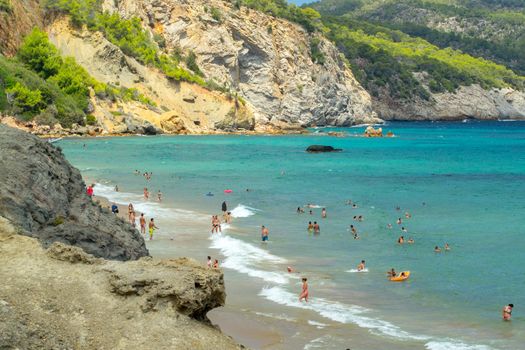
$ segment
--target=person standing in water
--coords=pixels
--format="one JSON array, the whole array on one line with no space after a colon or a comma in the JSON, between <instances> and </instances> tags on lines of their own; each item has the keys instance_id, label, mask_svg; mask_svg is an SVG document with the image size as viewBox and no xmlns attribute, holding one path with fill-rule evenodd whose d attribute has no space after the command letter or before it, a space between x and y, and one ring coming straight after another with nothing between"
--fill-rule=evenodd
<instances>
[{"instance_id":1,"label":"person standing in water","mask_svg":"<svg viewBox=\"0 0 525 350\"><path fill-rule=\"evenodd\" d=\"M308 295L309 297L307 278L302 277L302 291L299 297L299 299L300 303L303 299L307 302L308 302Z\"/></svg>"},{"instance_id":2,"label":"person standing in water","mask_svg":"<svg viewBox=\"0 0 525 350\"><path fill-rule=\"evenodd\" d=\"M321 213L321 217L324 218L328 217L327 216L326 208L323 208Z\"/></svg>"},{"instance_id":3,"label":"person standing in water","mask_svg":"<svg viewBox=\"0 0 525 350\"><path fill-rule=\"evenodd\" d=\"M313 224L314 232L314 233L318 233L320 232L320 228L319 224L315 221L314 222L314 226Z\"/></svg>"},{"instance_id":4,"label":"person standing in water","mask_svg":"<svg viewBox=\"0 0 525 350\"><path fill-rule=\"evenodd\" d=\"M512 310L514 306L513 304L509 304L505 306L502 311L502 316L504 321L510 321L511 319Z\"/></svg>"},{"instance_id":5,"label":"person standing in water","mask_svg":"<svg viewBox=\"0 0 525 350\"><path fill-rule=\"evenodd\" d=\"M357 271L363 271L365 268L365 260L362 260L360 264L357 267Z\"/></svg>"},{"instance_id":6,"label":"person standing in water","mask_svg":"<svg viewBox=\"0 0 525 350\"><path fill-rule=\"evenodd\" d=\"M149 234L150 238L148 239L152 240L153 238L153 234L155 229L157 229L159 228L155 225L154 220L153 218L150 219L149 228Z\"/></svg>"},{"instance_id":7,"label":"person standing in water","mask_svg":"<svg viewBox=\"0 0 525 350\"><path fill-rule=\"evenodd\" d=\"M139 218L141 234L145 235L146 233L146 220L144 216L144 213L141 213L140 220Z\"/></svg>"},{"instance_id":8,"label":"person standing in water","mask_svg":"<svg viewBox=\"0 0 525 350\"><path fill-rule=\"evenodd\" d=\"M267 228L263 225L262 224L261 233L261 237L263 242L264 242L268 241L269 237L269 232L268 228Z\"/></svg>"},{"instance_id":9,"label":"person standing in water","mask_svg":"<svg viewBox=\"0 0 525 350\"><path fill-rule=\"evenodd\" d=\"M149 192L147 188L145 187L143 192L144 194L144 199L147 200L149 199Z\"/></svg>"},{"instance_id":10,"label":"person standing in water","mask_svg":"<svg viewBox=\"0 0 525 350\"><path fill-rule=\"evenodd\" d=\"M162 200L162 192L159 190L158 189L157 195L158 201L161 202Z\"/></svg>"},{"instance_id":11,"label":"person standing in water","mask_svg":"<svg viewBox=\"0 0 525 350\"><path fill-rule=\"evenodd\" d=\"M221 205L223 213L226 213L227 211L227 205L225 201L223 201L222 206Z\"/></svg>"}]
</instances>

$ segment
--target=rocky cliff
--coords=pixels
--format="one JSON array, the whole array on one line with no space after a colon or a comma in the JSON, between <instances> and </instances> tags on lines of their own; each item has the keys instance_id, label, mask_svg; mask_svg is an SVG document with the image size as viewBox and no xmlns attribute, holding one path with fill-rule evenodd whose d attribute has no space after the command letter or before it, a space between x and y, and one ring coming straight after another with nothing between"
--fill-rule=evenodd
<instances>
[{"instance_id":1,"label":"rocky cliff","mask_svg":"<svg viewBox=\"0 0 525 350\"><path fill-rule=\"evenodd\" d=\"M206 321L206 312L212 308L223 305L225 297L222 272L200 266L195 262L187 259L159 260L144 258L137 261L120 262L98 259L79 248L54 242L46 251L34 238L18 235L9 221L0 216L0 332L0 348L5 349L204 349L237 349L242 348Z\"/></svg>"},{"instance_id":2,"label":"rocky cliff","mask_svg":"<svg viewBox=\"0 0 525 350\"><path fill-rule=\"evenodd\" d=\"M85 193L85 186L80 173L67 162L59 149L50 144L24 132L0 124L0 209L0 216L4 217L14 224L22 234L36 238L46 247L55 242L60 242L76 246L97 257L119 260L132 260L149 255L143 239L138 231L108 211L95 204Z\"/></svg>"}]
</instances>

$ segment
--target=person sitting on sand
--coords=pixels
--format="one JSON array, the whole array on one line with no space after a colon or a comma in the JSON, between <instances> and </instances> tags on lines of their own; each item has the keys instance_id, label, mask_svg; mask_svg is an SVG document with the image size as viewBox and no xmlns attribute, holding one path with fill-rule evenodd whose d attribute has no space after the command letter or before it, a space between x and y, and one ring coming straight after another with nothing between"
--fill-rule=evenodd
<instances>
[{"instance_id":1,"label":"person sitting on sand","mask_svg":"<svg viewBox=\"0 0 525 350\"><path fill-rule=\"evenodd\" d=\"M303 298L307 303L308 301L308 294L309 296L308 287L307 278L302 277L302 291L299 297L299 301L301 302Z\"/></svg>"},{"instance_id":2,"label":"person sitting on sand","mask_svg":"<svg viewBox=\"0 0 525 350\"><path fill-rule=\"evenodd\" d=\"M441 252L441 248L440 250L439 246L435 246L434 251L434 252L439 253Z\"/></svg>"},{"instance_id":3,"label":"person sitting on sand","mask_svg":"<svg viewBox=\"0 0 525 350\"><path fill-rule=\"evenodd\" d=\"M146 233L146 220L144 216L144 212L143 214L142 212L139 220L140 224L141 234L145 235Z\"/></svg>"},{"instance_id":4,"label":"person sitting on sand","mask_svg":"<svg viewBox=\"0 0 525 350\"><path fill-rule=\"evenodd\" d=\"M328 217L327 216L327 213L325 208L323 208L321 213L321 217L324 218Z\"/></svg>"},{"instance_id":5,"label":"person sitting on sand","mask_svg":"<svg viewBox=\"0 0 525 350\"><path fill-rule=\"evenodd\" d=\"M151 218L149 224L149 234L150 238L148 239L152 240L153 238L153 234L155 229L157 229L159 228L155 225L154 220L155 219Z\"/></svg>"},{"instance_id":6,"label":"person sitting on sand","mask_svg":"<svg viewBox=\"0 0 525 350\"><path fill-rule=\"evenodd\" d=\"M505 306L502 311L503 320L506 321L510 321L511 319L512 310L514 306L512 303Z\"/></svg>"},{"instance_id":7,"label":"person sitting on sand","mask_svg":"<svg viewBox=\"0 0 525 350\"><path fill-rule=\"evenodd\" d=\"M357 267L357 271L361 271L365 269L365 260L362 260L360 264Z\"/></svg>"},{"instance_id":8,"label":"person sitting on sand","mask_svg":"<svg viewBox=\"0 0 525 350\"><path fill-rule=\"evenodd\" d=\"M398 239L397 243L400 244L404 244L404 236L400 236Z\"/></svg>"},{"instance_id":9,"label":"person sitting on sand","mask_svg":"<svg viewBox=\"0 0 525 350\"><path fill-rule=\"evenodd\" d=\"M114 202L111 207L111 209L112 213L117 214L119 213L119 209L117 205Z\"/></svg>"},{"instance_id":10,"label":"person sitting on sand","mask_svg":"<svg viewBox=\"0 0 525 350\"><path fill-rule=\"evenodd\" d=\"M267 228L263 225L262 224L261 233L261 238L263 242L264 242L268 241L269 237L269 232L268 228Z\"/></svg>"},{"instance_id":11,"label":"person sitting on sand","mask_svg":"<svg viewBox=\"0 0 525 350\"><path fill-rule=\"evenodd\" d=\"M396 273L394 268L393 268L389 271L387 271L387 273L388 277L392 278L397 276L397 273Z\"/></svg>"}]
</instances>

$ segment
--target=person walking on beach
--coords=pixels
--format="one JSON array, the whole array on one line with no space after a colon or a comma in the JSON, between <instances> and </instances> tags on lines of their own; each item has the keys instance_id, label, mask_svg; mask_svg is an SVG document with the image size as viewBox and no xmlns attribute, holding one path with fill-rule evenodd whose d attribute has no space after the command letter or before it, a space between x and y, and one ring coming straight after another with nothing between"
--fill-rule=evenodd
<instances>
[{"instance_id":1,"label":"person walking on beach","mask_svg":"<svg viewBox=\"0 0 525 350\"><path fill-rule=\"evenodd\" d=\"M308 295L309 297L307 278L302 277L302 291L299 297L299 301L301 302L304 298L305 302L308 302Z\"/></svg>"},{"instance_id":2,"label":"person walking on beach","mask_svg":"<svg viewBox=\"0 0 525 350\"><path fill-rule=\"evenodd\" d=\"M88 197L92 198L94 195L94 184L88 186L86 192L88 196Z\"/></svg>"},{"instance_id":3,"label":"person walking on beach","mask_svg":"<svg viewBox=\"0 0 525 350\"><path fill-rule=\"evenodd\" d=\"M510 321L511 319L512 310L514 306L512 303L505 306L502 311L503 320L506 321Z\"/></svg>"},{"instance_id":4,"label":"person walking on beach","mask_svg":"<svg viewBox=\"0 0 525 350\"><path fill-rule=\"evenodd\" d=\"M159 190L158 189L157 195L158 201L161 202L162 200L162 192Z\"/></svg>"},{"instance_id":5,"label":"person walking on beach","mask_svg":"<svg viewBox=\"0 0 525 350\"><path fill-rule=\"evenodd\" d=\"M145 186L144 191L144 199L147 200L149 199L149 192L147 188Z\"/></svg>"},{"instance_id":6,"label":"person walking on beach","mask_svg":"<svg viewBox=\"0 0 525 350\"><path fill-rule=\"evenodd\" d=\"M134 208L132 203L129 203L128 208L128 219L131 225L132 224L134 223Z\"/></svg>"},{"instance_id":7,"label":"person walking on beach","mask_svg":"<svg viewBox=\"0 0 525 350\"><path fill-rule=\"evenodd\" d=\"M155 225L154 220L153 218L150 219L149 228L149 232L150 238L148 239L152 240L153 238L153 234L155 229L157 229L159 228Z\"/></svg>"},{"instance_id":8,"label":"person walking on beach","mask_svg":"<svg viewBox=\"0 0 525 350\"><path fill-rule=\"evenodd\" d=\"M146 233L146 220L144 216L144 213L141 213L140 220L139 218L141 234L145 235Z\"/></svg>"},{"instance_id":9,"label":"person walking on beach","mask_svg":"<svg viewBox=\"0 0 525 350\"><path fill-rule=\"evenodd\" d=\"M264 242L268 241L269 237L269 232L268 228L267 228L263 225L262 224L261 235L262 241Z\"/></svg>"}]
</instances>

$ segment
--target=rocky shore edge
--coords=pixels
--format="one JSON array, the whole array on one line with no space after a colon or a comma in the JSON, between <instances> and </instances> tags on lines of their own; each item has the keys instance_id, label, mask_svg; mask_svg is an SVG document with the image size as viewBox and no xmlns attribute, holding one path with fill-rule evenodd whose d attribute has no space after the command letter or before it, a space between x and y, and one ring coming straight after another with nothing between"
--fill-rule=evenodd
<instances>
[{"instance_id":1,"label":"rocky shore edge","mask_svg":"<svg viewBox=\"0 0 525 350\"><path fill-rule=\"evenodd\" d=\"M0 349L207 349L211 348L230 349L244 348L212 326L206 315L209 310L224 305L226 296L222 271L208 268L190 259L155 259L150 257L141 235L122 220L87 197L80 173L67 162L59 149L32 135L0 124L0 166L3 170L0 174L0 292Z\"/></svg>"}]
</instances>

